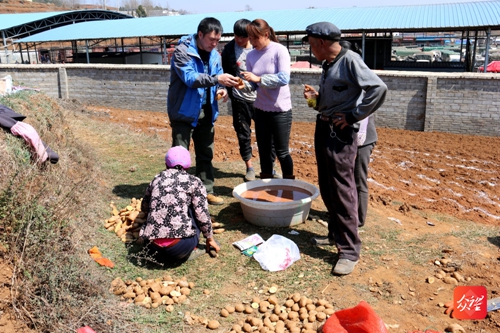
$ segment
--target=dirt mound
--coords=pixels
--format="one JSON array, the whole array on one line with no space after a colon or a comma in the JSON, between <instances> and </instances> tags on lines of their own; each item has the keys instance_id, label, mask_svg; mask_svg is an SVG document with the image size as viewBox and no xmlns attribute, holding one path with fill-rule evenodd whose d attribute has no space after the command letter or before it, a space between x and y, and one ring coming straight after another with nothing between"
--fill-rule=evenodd
<instances>
[{"instance_id":1,"label":"dirt mound","mask_svg":"<svg viewBox=\"0 0 500 333\"><path fill-rule=\"evenodd\" d=\"M0 13L3 14L33 13L38 12L51 12L64 11L69 9L67 8L58 6L52 3L43 3L23 1L5 0L0 1Z\"/></svg>"}]
</instances>

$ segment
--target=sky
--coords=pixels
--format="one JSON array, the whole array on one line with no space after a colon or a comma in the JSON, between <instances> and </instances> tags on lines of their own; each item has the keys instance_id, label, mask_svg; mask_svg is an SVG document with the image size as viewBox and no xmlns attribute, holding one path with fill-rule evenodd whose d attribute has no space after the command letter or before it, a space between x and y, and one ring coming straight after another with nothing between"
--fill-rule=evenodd
<instances>
[{"instance_id":1,"label":"sky","mask_svg":"<svg viewBox=\"0 0 500 333\"><path fill-rule=\"evenodd\" d=\"M245 0L207 0L152 0L153 4L157 4L162 7L167 7L177 10L185 10L194 14L221 12L245 11L249 8L254 11L259 11L285 9L305 9L311 7L318 8L353 7L365 7L382 6L405 5L439 4L448 3L456 3L486 1L484 0L402 0L398 1L392 0L351 0L343 1L321 0Z\"/></svg>"}]
</instances>

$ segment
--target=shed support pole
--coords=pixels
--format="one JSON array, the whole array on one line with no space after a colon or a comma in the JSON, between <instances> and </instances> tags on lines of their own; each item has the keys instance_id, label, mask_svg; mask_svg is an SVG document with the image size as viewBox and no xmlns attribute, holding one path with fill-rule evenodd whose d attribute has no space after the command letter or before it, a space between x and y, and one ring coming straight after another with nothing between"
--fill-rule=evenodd
<instances>
[{"instance_id":1,"label":"shed support pole","mask_svg":"<svg viewBox=\"0 0 500 333\"><path fill-rule=\"evenodd\" d=\"M85 40L86 50L87 65L88 64L90 64L89 55L89 53L88 40Z\"/></svg>"},{"instance_id":2,"label":"shed support pole","mask_svg":"<svg viewBox=\"0 0 500 333\"><path fill-rule=\"evenodd\" d=\"M363 31L362 36L362 58L364 62L365 59L365 45L366 35L365 31Z\"/></svg>"},{"instance_id":3,"label":"shed support pole","mask_svg":"<svg viewBox=\"0 0 500 333\"><path fill-rule=\"evenodd\" d=\"M31 64L30 53L28 44L26 44L27 54L29 64Z\"/></svg>"},{"instance_id":4,"label":"shed support pole","mask_svg":"<svg viewBox=\"0 0 500 333\"><path fill-rule=\"evenodd\" d=\"M488 28L486 36L486 41L485 58L483 67L484 69L484 73L488 72L487 71L487 67L489 60L489 48L491 32L491 28Z\"/></svg>"},{"instance_id":5,"label":"shed support pole","mask_svg":"<svg viewBox=\"0 0 500 333\"><path fill-rule=\"evenodd\" d=\"M24 63L23 52L22 45L21 43L17 44L19 45L19 50L21 59L21 63L25 64Z\"/></svg>"},{"instance_id":6,"label":"shed support pole","mask_svg":"<svg viewBox=\"0 0 500 333\"><path fill-rule=\"evenodd\" d=\"M474 67L476 63L476 54L478 39L478 32L476 29L475 33L473 49L472 56L472 72L474 69Z\"/></svg>"},{"instance_id":7,"label":"shed support pole","mask_svg":"<svg viewBox=\"0 0 500 333\"><path fill-rule=\"evenodd\" d=\"M460 45L460 59L462 59L463 48L464 32L463 30L462 33ZM464 58L464 64L465 62L465 56Z\"/></svg>"},{"instance_id":8,"label":"shed support pole","mask_svg":"<svg viewBox=\"0 0 500 333\"><path fill-rule=\"evenodd\" d=\"M5 33L3 29L2 31L2 35L4 47L6 59L7 64L11 63L10 62L10 58L8 52L8 47L6 42Z\"/></svg>"},{"instance_id":9,"label":"shed support pole","mask_svg":"<svg viewBox=\"0 0 500 333\"><path fill-rule=\"evenodd\" d=\"M164 37L162 37L162 45L163 51L162 64L167 64L168 60L167 59L167 55L166 38Z\"/></svg>"},{"instance_id":10,"label":"shed support pole","mask_svg":"<svg viewBox=\"0 0 500 333\"><path fill-rule=\"evenodd\" d=\"M139 41L140 57L140 64L143 64L143 59L142 44L142 38L139 37Z\"/></svg>"}]
</instances>

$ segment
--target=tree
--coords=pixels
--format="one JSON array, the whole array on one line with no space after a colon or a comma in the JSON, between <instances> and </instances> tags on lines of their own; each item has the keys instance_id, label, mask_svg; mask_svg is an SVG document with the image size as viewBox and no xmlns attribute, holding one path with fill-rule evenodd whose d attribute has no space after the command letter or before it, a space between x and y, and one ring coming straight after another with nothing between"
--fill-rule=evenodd
<instances>
[{"instance_id":1,"label":"tree","mask_svg":"<svg viewBox=\"0 0 500 333\"><path fill-rule=\"evenodd\" d=\"M154 7L152 0L142 0L142 3L141 1L143 8L147 11L152 10Z\"/></svg>"},{"instance_id":2,"label":"tree","mask_svg":"<svg viewBox=\"0 0 500 333\"><path fill-rule=\"evenodd\" d=\"M147 17L147 13L143 6L141 5L139 5L136 11L137 17Z\"/></svg>"}]
</instances>

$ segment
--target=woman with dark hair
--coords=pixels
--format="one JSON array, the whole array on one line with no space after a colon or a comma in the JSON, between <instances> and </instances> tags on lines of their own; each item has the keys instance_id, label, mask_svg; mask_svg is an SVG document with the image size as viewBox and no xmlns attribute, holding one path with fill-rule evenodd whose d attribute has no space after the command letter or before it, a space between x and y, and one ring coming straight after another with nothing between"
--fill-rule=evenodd
<instances>
[{"instance_id":1,"label":"woman with dark hair","mask_svg":"<svg viewBox=\"0 0 500 333\"><path fill-rule=\"evenodd\" d=\"M274 144L276 155L280 163L283 174L283 178L294 179L293 162L289 152L289 141L292 122L291 97L289 85L290 77L290 56L288 50L279 43L274 31L264 19L256 19L246 26L247 31L250 42L254 48L247 56L247 70L241 73L244 79L252 83L258 92L254 103L255 111L255 130L261 167L260 178L273 178L273 157L272 144Z\"/></svg>"}]
</instances>

